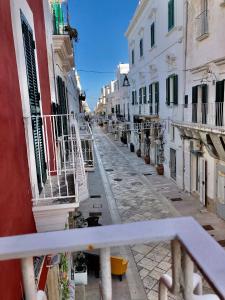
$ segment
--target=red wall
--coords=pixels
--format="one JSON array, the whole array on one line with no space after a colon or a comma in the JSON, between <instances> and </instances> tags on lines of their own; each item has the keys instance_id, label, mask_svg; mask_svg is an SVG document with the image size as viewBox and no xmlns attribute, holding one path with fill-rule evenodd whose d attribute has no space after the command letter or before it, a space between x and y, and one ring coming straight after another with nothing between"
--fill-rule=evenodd
<instances>
[{"instance_id":1,"label":"red wall","mask_svg":"<svg viewBox=\"0 0 225 300\"><path fill-rule=\"evenodd\" d=\"M36 231L32 211L31 194L25 137L20 94L14 45L11 20L10 7L10 0L0 1L0 18L1 22L0 31L0 39L1 43L0 50L0 236L14 235L34 232ZM39 73L44 113L50 113L50 93L48 71L48 66L46 50L43 16L42 0L28 0L30 6L34 13L35 26L39 67ZM18 260L9 262L0 262L0 299L9 300L21 300L21 274Z\"/></svg>"}]
</instances>

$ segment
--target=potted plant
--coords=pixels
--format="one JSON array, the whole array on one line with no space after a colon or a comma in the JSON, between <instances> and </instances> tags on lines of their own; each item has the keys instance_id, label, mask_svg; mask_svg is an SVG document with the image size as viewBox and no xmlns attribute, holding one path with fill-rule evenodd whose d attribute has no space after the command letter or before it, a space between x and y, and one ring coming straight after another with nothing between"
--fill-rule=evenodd
<instances>
[{"instance_id":1,"label":"potted plant","mask_svg":"<svg viewBox=\"0 0 225 300\"><path fill-rule=\"evenodd\" d=\"M164 149L163 134L161 134L157 140L156 141L156 142L159 146L158 154L159 154L158 160L158 164L156 166L156 170L159 176L160 175L164 175L164 164L163 166L164 158Z\"/></svg>"},{"instance_id":2,"label":"potted plant","mask_svg":"<svg viewBox=\"0 0 225 300\"><path fill-rule=\"evenodd\" d=\"M86 258L83 252L78 252L76 256L74 261L75 269L75 276L74 274L75 284L78 285L87 285L87 265Z\"/></svg>"}]
</instances>

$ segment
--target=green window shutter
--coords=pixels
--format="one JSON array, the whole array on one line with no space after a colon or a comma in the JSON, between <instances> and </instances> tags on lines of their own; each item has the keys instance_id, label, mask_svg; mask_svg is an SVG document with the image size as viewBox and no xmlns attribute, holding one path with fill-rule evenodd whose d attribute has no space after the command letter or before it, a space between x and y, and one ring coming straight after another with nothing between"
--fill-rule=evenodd
<instances>
[{"instance_id":1,"label":"green window shutter","mask_svg":"<svg viewBox=\"0 0 225 300\"><path fill-rule=\"evenodd\" d=\"M143 103L146 104L147 102L147 92L146 87L143 87Z\"/></svg>"},{"instance_id":2,"label":"green window shutter","mask_svg":"<svg viewBox=\"0 0 225 300\"><path fill-rule=\"evenodd\" d=\"M216 84L216 102L224 102L224 80L220 81L217 81Z\"/></svg>"},{"instance_id":3,"label":"green window shutter","mask_svg":"<svg viewBox=\"0 0 225 300\"><path fill-rule=\"evenodd\" d=\"M174 75L173 78L173 93L174 91L173 95L174 97L173 102L176 106L178 103L178 75Z\"/></svg>"},{"instance_id":4,"label":"green window shutter","mask_svg":"<svg viewBox=\"0 0 225 300\"><path fill-rule=\"evenodd\" d=\"M137 91L135 91L135 104L138 104L137 97Z\"/></svg>"},{"instance_id":5,"label":"green window shutter","mask_svg":"<svg viewBox=\"0 0 225 300\"><path fill-rule=\"evenodd\" d=\"M159 82L156 82L155 85L155 114L158 114L159 112Z\"/></svg>"},{"instance_id":6,"label":"green window shutter","mask_svg":"<svg viewBox=\"0 0 225 300\"><path fill-rule=\"evenodd\" d=\"M47 177L46 168L45 156L43 135L41 114L40 101L40 94L38 90L37 71L36 67L35 48L35 43L33 37L33 33L31 28L21 12L21 23L23 36L24 52L25 56L26 68L28 87L30 107L32 122L33 139L36 167L38 186L40 192L42 188L42 184L46 181Z\"/></svg>"},{"instance_id":7,"label":"green window shutter","mask_svg":"<svg viewBox=\"0 0 225 300\"><path fill-rule=\"evenodd\" d=\"M140 88L139 91L139 104L142 104L142 88Z\"/></svg>"},{"instance_id":8,"label":"green window shutter","mask_svg":"<svg viewBox=\"0 0 225 300\"><path fill-rule=\"evenodd\" d=\"M194 104L198 103L198 86L194 86L193 88L192 86L192 103Z\"/></svg>"},{"instance_id":9,"label":"green window shutter","mask_svg":"<svg viewBox=\"0 0 225 300\"><path fill-rule=\"evenodd\" d=\"M152 92L152 84L150 84L149 87L149 102L151 105L153 101Z\"/></svg>"},{"instance_id":10,"label":"green window shutter","mask_svg":"<svg viewBox=\"0 0 225 300\"><path fill-rule=\"evenodd\" d=\"M134 105L135 101L135 97L134 99L135 95L133 90L132 92L132 105Z\"/></svg>"},{"instance_id":11,"label":"green window shutter","mask_svg":"<svg viewBox=\"0 0 225 300\"><path fill-rule=\"evenodd\" d=\"M166 104L169 105L170 105L170 78L169 76L166 80Z\"/></svg>"},{"instance_id":12,"label":"green window shutter","mask_svg":"<svg viewBox=\"0 0 225 300\"><path fill-rule=\"evenodd\" d=\"M143 55L143 39L140 40L140 46L139 44L140 50L140 57L144 56Z\"/></svg>"},{"instance_id":13,"label":"green window shutter","mask_svg":"<svg viewBox=\"0 0 225 300\"><path fill-rule=\"evenodd\" d=\"M154 21L151 25L151 47L153 47L155 43L155 25Z\"/></svg>"},{"instance_id":14,"label":"green window shutter","mask_svg":"<svg viewBox=\"0 0 225 300\"><path fill-rule=\"evenodd\" d=\"M202 103L207 103L208 101L208 86L209 85L205 84L203 85L202 86Z\"/></svg>"},{"instance_id":15,"label":"green window shutter","mask_svg":"<svg viewBox=\"0 0 225 300\"><path fill-rule=\"evenodd\" d=\"M135 56L134 52L134 48L131 53L132 59L132 66L133 64L134 66L135 60L134 54Z\"/></svg>"},{"instance_id":16,"label":"green window shutter","mask_svg":"<svg viewBox=\"0 0 225 300\"><path fill-rule=\"evenodd\" d=\"M174 16L175 18L174 5L174 0L168 0L168 31L170 31L174 26L174 22L175 24L174 19L175 19Z\"/></svg>"}]
</instances>

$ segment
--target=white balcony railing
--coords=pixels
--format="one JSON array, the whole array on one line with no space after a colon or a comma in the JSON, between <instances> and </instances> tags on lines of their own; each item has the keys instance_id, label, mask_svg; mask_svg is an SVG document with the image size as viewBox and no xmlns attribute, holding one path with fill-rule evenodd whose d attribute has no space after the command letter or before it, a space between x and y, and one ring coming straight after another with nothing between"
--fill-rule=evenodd
<instances>
[{"instance_id":1,"label":"white balcony railing","mask_svg":"<svg viewBox=\"0 0 225 300\"><path fill-rule=\"evenodd\" d=\"M77 202L79 201L78 197L79 189L86 183L86 179L79 135L79 128L74 115L65 114L63 115L55 115L33 116L31 118L33 129L36 166L38 177L40 193L35 195L33 201L34 206L43 206L57 204L65 204Z\"/></svg>"},{"instance_id":2,"label":"white balcony railing","mask_svg":"<svg viewBox=\"0 0 225 300\"><path fill-rule=\"evenodd\" d=\"M86 122L80 122L80 127L79 125L80 130L80 134L82 151L83 155L84 163L86 171L89 171L94 169L94 154L93 141L94 143L92 131L89 124Z\"/></svg>"},{"instance_id":3,"label":"white balcony railing","mask_svg":"<svg viewBox=\"0 0 225 300\"><path fill-rule=\"evenodd\" d=\"M34 274L33 257L44 255L87 250L100 249L101 275L101 283L103 300L112 300L111 268L110 263L110 248L114 247L156 242L165 241L171 241L172 259L172 277L164 275L160 278L159 287L159 300L167 300L167 289L174 295L182 295L184 300L225 299L225 253L222 247L191 217L182 217L184 218L167 219L118 225L114 225L62 231L11 237L4 237L0 238L0 260L20 259L22 268L23 282L26 300L36 300L37 293ZM202 280L203 276L207 280L217 295L208 295L202 296ZM194 274L194 265L201 273Z\"/></svg>"}]
</instances>

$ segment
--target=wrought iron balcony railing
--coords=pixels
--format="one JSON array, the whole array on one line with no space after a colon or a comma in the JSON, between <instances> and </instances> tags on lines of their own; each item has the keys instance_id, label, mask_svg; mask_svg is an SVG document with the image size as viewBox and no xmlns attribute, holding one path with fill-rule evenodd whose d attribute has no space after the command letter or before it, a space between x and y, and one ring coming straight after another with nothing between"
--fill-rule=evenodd
<instances>
[{"instance_id":1,"label":"wrought iron balcony railing","mask_svg":"<svg viewBox=\"0 0 225 300\"><path fill-rule=\"evenodd\" d=\"M115 247L164 241L171 241L172 261L172 277L164 274L159 281L159 300L166 300L168 290L174 295L182 295L184 300L199 300L208 299L213 300L225 299L225 253L223 248L191 217L182 217L184 218L167 219L118 225L114 225L62 231L11 237L4 237L0 238L0 260L20 259L22 271L25 295L27 300L36 300L37 291L35 282L35 278L33 262L33 257L44 255L87 250L100 249L101 277L102 296L103 300L112 300L111 266L110 265L110 248ZM204 277L217 295L202 295L202 279ZM194 266L199 270L198 274L194 273Z\"/></svg>"}]
</instances>

